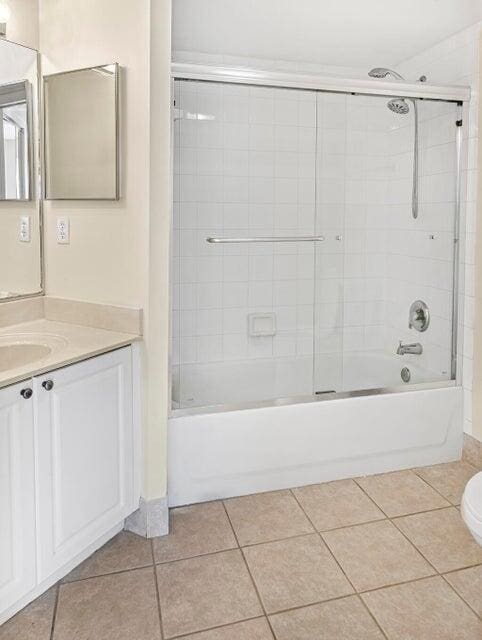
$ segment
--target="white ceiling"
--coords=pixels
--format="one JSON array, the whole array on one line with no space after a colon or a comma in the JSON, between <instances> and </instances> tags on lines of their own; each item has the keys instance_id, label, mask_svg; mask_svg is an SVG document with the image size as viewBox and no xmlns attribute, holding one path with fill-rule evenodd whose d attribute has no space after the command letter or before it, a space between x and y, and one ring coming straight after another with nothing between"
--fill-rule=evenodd
<instances>
[{"instance_id":1,"label":"white ceiling","mask_svg":"<svg viewBox=\"0 0 482 640\"><path fill-rule=\"evenodd\" d=\"M482 19L482 0L173 0L173 50L180 50L283 60L316 62L327 65L350 66L393 66Z\"/></svg>"}]
</instances>

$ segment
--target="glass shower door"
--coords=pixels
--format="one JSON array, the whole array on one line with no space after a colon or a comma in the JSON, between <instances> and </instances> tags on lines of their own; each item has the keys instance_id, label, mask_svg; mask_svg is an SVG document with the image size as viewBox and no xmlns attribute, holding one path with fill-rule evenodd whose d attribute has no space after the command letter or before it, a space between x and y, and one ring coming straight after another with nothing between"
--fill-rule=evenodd
<instances>
[{"instance_id":1,"label":"glass shower door","mask_svg":"<svg viewBox=\"0 0 482 640\"><path fill-rule=\"evenodd\" d=\"M454 103L372 96L318 93L317 224L327 239L319 251L316 268L317 291L315 325L315 390L353 391L391 387L451 379L454 342L452 336L457 171L456 167L458 106ZM429 323L421 333L409 324L410 307L419 305L422 301L429 311ZM415 140L415 118L418 136Z\"/></svg>"},{"instance_id":2,"label":"glass shower door","mask_svg":"<svg viewBox=\"0 0 482 640\"><path fill-rule=\"evenodd\" d=\"M320 244L315 237L316 92L208 82L175 81L174 169L175 173L173 319L173 405L178 408L247 402L313 394L314 331L315 247Z\"/></svg>"}]
</instances>

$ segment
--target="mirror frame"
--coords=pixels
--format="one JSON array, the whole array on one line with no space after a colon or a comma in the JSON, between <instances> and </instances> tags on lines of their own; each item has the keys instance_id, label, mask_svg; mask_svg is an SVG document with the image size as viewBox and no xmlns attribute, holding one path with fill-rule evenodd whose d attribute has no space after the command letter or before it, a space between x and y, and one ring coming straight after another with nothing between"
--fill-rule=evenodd
<instances>
[{"instance_id":1,"label":"mirror frame","mask_svg":"<svg viewBox=\"0 0 482 640\"><path fill-rule=\"evenodd\" d=\"M41 76L42 82L42 106L43 104L41 127L42 131L41 158L41 167L42 189L43 199L51 201L105 201L112 202L121 200L120 185L120 85L120 64L115 62L69 70ZM47 165L46 130L46 114L45 85L48 78L108 67L109 66L114 66L114 78L115 82L114 89L115 111L114 109L115 125L115 193L113 197L104 198L98 197L85 197L79 198L53 197L47 195Z\"/></svg>"},{"instance_id":2,"label":"mirror frame","mask_svg":"<svg viewBox=\"0 0 482 640\"><path fill-rule=\"evenodd\" d=\"M32 125L31 161L30 194L30 201L36 201L38 213L39 247L39 276L40 280L38 290L26 293L0 298L0 304L44 296L45 290L44 233L43 197L42 180L43 111L42 75L41 56L40 52L36 49L6 38L1 39L11 44L17 45L30 50L36 54L37 74L36 92L37 98L37 104L31 104L31 122L33 126L35 114L37 118L37 129L35 138L35 131ZM21 200L15 202L28 202L28 200Z\"/></svg>"}]
</instances>

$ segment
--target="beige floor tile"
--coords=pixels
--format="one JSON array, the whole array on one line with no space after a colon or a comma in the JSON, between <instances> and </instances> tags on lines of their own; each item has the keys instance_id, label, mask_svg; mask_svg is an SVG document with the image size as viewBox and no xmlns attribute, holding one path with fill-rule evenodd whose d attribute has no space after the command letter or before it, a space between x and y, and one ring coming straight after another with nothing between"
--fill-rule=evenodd
<instances>
[{"instance_id":1,"label":"beige floor tile","mask_svg":"<svg viewBox=\"0 0 482 640\"><path fill-rule=\"evenodd\" d=\"M482 548L474 540L463 522L460 514L455 507L442 510L398 518L394 522L421 552L436 568L440 572L446 572L471 566L482 562Z\"/></svg>"},{"instance_id":2,"label":"beige floor tile","mask_svg":"<svg viewBox=\"0 0 482 640\"><path fill-rule=\"evenodd\" d=\"M360 600L357 596L351 596L346 598L281 613L269 617L277 639L278 640L383 640L384 636Z\"/></svg>"},{"instance_id":3,"label":"beige floor tile","mask_svg":"<svg viewBox=\"0 0 482 640\"><path fill-rule=\"evenodd\" d=\"M164 632L166 638L208 629L222 625L236 622L264 614L259 602L240 550L234 550L163 564L157 566L159 591Z\"/></svg>"},{"instance_id":4,"label":"beige floor tile","mask_svg":"<svg viewBox=\"0 0 482 640\"><path fill-rule=\"evenodd\" d=\"M482 623L470 609L439 576L415 582L383 589L362 595L363 599L387 635L390 640L480 640L482 636Z\"/></svg>"},{"instance_id":5,"label":"beige floor tile","mask_svg":"<svg viewBox=\"0 0 482 640\"><path fill-rule=\"evenodd\" d=\"M227 511L241 546L245 545L271 541L311 532L314 530L290 491L278 491L234 498L225 501Z\"/></svg>"},{"instance_id":6,"label":"beige floor tile","mask_svg":"<svg viewBox=\"0 0 482 640\"><path fill-rule=\"evenodd\" d=\"M414 473L410 470L357 478L357 482L389 517L393 517L441 508L450 504Z\"/></svg>"},{"instance_id":7,"label":"beige floor tile","mask_svg":"<svg viewBox=\"0 0 482 640\"><path fill-rule=\"evenodd\" d=\"M477 566L444 575L445 577L461 597L475 610L478 615L482 617L482 565Z\"/></svg>"},{"instance_id":8,"label":"beige floor tile","mask_svg":"<svg viewBox=\"0 0 482 640\"><path fill-rule=\"evenodd\" d=\"M294 607L302 606L353 593L352 588L326 547L317 534L294 538L247 547L243 550L249 567L266 610L271 613Z\"/></svg>"},{"instance_id":9,"label":"beige floor tile","mask_svg":"<svg viewBox=\"0 0 482 640\"><path fill-rule=\"evenodd\" d=\"M381 521L323 533L322 535L336 558L358 591L362 591L432 575L434 571L421 555L417 551L389 521Z\"/></svg>"},{"instance_id":10,"label":"beige floor tile","mask_svg":"<svg viewBox=\"0 0 482 640\"><path fill-rule=\"evenodd\" d=\"M453 504L456 505L460 504L463 492L468 481L478 470L463 460L457 462L442 464L417 469L416 473L421 477Z\"/></svg>"},{"instance_id":11,"label":"beige floor tile","mask_svg":"<svg viewBox=\"0 0 482 640\"><path fill-rule=\"evenodd\" d=\"M153 564L150 539L149 541L135 534L124 531L122 531L72 571L64 578L64 582L68 582L85 578L107 574L125 570L149 566Z\"/></svg>"},{"instance_id":12,"label":"beige floor tile","mask_svg":"<svg viewBox=\"0 0 482 640\"><path fill-rule=\"evenodd\" d=\"M97 577L60 585L60 591L53 640L133 640L160 640L160 630L158 606L155 588L154 569L150 567L117 574Z\"/></svg>"},{"instance_id":13,"label":"beige floor tile","mask_svg":"<svg viewBox=\"0 0 482 640\"><path fill-rule=\"evenodd\" d=\"M243 622L187 636L183 636L183 640L274 640L273 636L266 618L260 618Z\"/></svg>"},{"instance_id":14,"label":"beige floor tile","mask_svg":"<svg viewBox=\"0 0 482 640\"><path fill-rule=\"evenodd\" d=\"M156 562L163 562L175 560L236 548L237 544L222 502L212 502L173 509L170 514L170 531L168 535L153 540L154 557Z\"/></svg>"},{"instance_id":15,"label":"beige floor tile","mask_svg":"<svg viewBox=\"0 0 482 640\"><path fill-rule=\"evenodd\" d=\"M57 586L50 589L18 613L4 624L0 626L0 640L50 640L52 623L56 597L57 595Z\"/></svg>"},{"instance_id":16,"label":"beige floor tile","mask_svg":"<svg viewBox=\"0 0 482 640\"><path fill-rule=\"evenodd\" d=\"M385 516L352 479L348 479L298 488L292 491L317 530L321 531L341 527L364 523L385 518Z\"/></svg>"}]
</instances>

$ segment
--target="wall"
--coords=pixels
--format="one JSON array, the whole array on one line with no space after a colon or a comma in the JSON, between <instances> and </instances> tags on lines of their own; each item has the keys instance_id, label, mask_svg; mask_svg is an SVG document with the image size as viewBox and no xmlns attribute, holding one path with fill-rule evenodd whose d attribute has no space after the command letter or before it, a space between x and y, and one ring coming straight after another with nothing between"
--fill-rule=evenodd
<instances>
[{"instance_id":1,"label":"wall","mask_svg":"<svg viewBox=\"0 0 482 640\"><path fill-rule=\"evenodd\" d=\"M475 265L475 308L474 313L475 317L474 330L474 353L476 356L474 359L473 382L473 428L472 435L482 442L482 359L480 356L482 349L482 259L477 259ZM482 170L479 170L478 175L477 198L477 217L482 218ZM475 256L482 256L482 224L478 224L476 231L476 235ZM479 52L479 87L482 86L482 39L481 37ZM478 136L478 158L482 158L482 135ZM482 122L482 101L479 102L479 117Z\"/></svg>"},{"instance_id":2,"label":"wall","mask_svg":"<svg viewBox=\"0 0 482 640\"><path fill-rule=\"evenodd\" d=\"M31 48L39 49L39 0L3 0L3 2L10 10L11 16L7 26L7 39Z\"/></svg>"},{"instance_id":3,"label":"wall","mask_svg":"<svg viewBox=\"0 0 482 640\"><path fill-rule=\"evenodd\" d=\"M44 74L116 62L122 67L121 90L121 169L122 197L119 202L73 201L60 202L46 201L44 206L46 285L47 294L60 297L144 307L147 300L149 197L149 0L135 2L107 0L101 13L96 0L40 0L40 47ZM58 215L70 216L70 245L56 244L56 219Z\"/></svg>"},{"instance_id":4,"label":"wall","mask_svg":"<svg viewBox=\"0 0 482 640\"><path fill-rule=\"evenodd\" d=\"M474 338L475 277L475 243L477 208L481 206L481 201L477 197L479 126L479 55L481 23L478 23L401 64L397 70L408 78L416 78L423 74L427 76L429 82L451 84L463 84L472 86L472 94L470 107L465 109L463 135L464 144L463 155L467 164L463 165L462 202L462 213L466 221L466 234L461 239L461 253L463 266L461 270L461 305L463 313L459 319L459 364L462 368L464 392L464 431L470 435L476 435L482 438L482 414L479 413L475 428L472 419L472 406L473 366L481 358L474 355Z\"/></svg>"},{"instance_id":5,"label":"wall","mask_svg":"<svg viewBox=\"0 0 482 640\"><path fill-rule=\"evenodd\" d=\"M451 307L457 107L451 104L426 101L419 104L419 219L412 218L412 176L414 133L414 107L404 116L388 110L386 98L183 81L176 83L174 251L174 314L173 329L174 401L182 407L243 402L332 390L343 391L397 384L391 372L378 370L366 353L383 350L394 360L398 342L423 341L424 353L395 362L396 376L404 365L424 368L427 381L451 378ZM205 243L208 236L309 236L315 234L325 237L320 244L274 243L218 245ZM410 303L419 298L425 300L431 309L431 325L422 338L406 327ZM274 314L273 335L255 336L248 327L251 314Z\"/></svg>"},{"instance_id":6,"label":"wall","mask_svg":"<svg viewBox=\"0 0 482 640\"><path fill-rule=\"evenodd\" d=\"M96 0L40 0L40 44L44 74L118 61L122 69L121 86L121 199L117 202L45 202L45 257L47 294L61 297L139 307L144 308L145 334L143 358L144 489L143 496L147 499L162 497L166 491L165 443L167 414L168 304L168 258L170 196L169 179L170 76L169 71L170 31L170 1L164 0L138 0L104 0L101 11ZM69 245L57 245L55 229L58 215L70 216L71 241Z\"/></svg>"}]
</instances>

